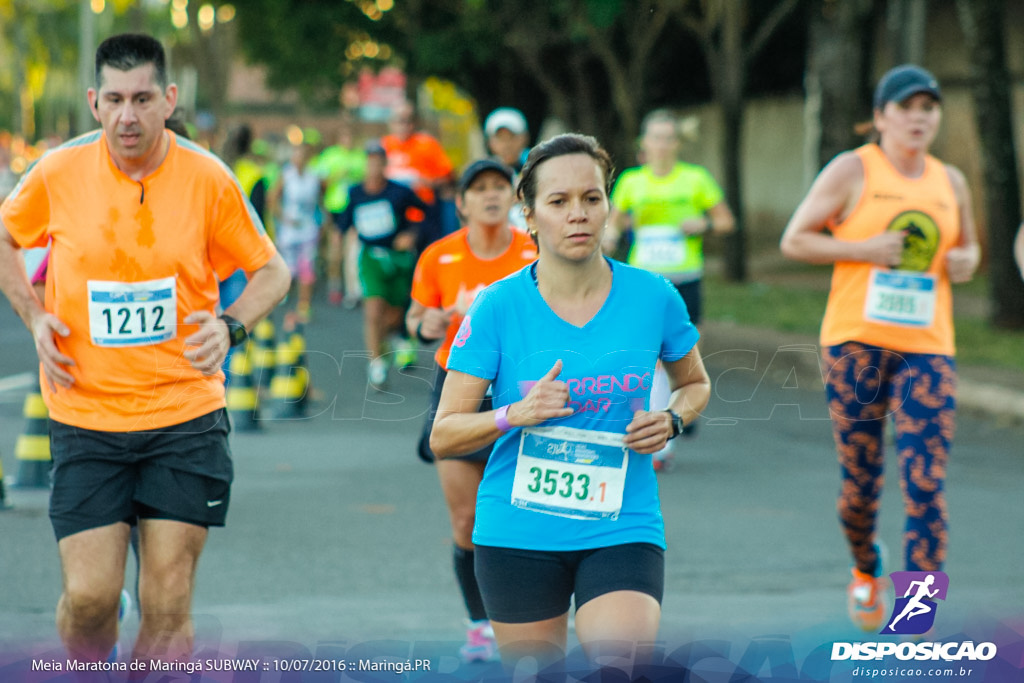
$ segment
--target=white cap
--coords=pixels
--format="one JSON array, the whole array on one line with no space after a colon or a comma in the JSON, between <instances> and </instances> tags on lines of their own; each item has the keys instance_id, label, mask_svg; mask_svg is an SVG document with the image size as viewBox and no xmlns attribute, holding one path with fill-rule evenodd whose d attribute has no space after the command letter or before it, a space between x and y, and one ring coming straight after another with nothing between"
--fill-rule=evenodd
<instances>
[{"instance_id":1,"label":"white cap","mask_svg":"<svg viewBox=\"0 0 1024 683\"><path fill-rule=\"evenodd\" d=\"M517 135L525 133L529 130L524 116L518 109L506 107L496 109L490 113L486 119L484 126L484 130L487 137L495 135L499 129L504 128Z\"/></svg>"}]
</instances>

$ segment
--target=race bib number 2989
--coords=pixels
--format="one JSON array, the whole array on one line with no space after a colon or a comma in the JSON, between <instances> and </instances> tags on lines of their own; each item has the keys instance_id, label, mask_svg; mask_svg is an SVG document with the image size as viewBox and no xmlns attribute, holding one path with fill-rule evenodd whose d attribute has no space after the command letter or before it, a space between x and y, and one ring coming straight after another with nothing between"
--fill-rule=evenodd
<instances>
[{"instance_id":1,"label":"race bib number 2989","mask_svg":"<svg viewBox=\"0 0 1024 683\"><path fill-rule=\"evenodd\" d=\"M88 285L88 305L90 325L90 334L93 344L99 346L122 347L158 344L173 338L176 333L177 314L176 281L174 276L150 281L126 283L122 282L89 280Z\"/></svg>"}]
</instances>

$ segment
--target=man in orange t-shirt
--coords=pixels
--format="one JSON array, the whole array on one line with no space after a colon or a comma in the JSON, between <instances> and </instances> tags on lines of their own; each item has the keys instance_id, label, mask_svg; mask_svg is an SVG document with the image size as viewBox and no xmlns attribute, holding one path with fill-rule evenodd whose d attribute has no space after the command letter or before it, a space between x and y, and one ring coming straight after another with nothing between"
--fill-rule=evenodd
<instances>
[{"instance_id":1,"label":"man in orange t-shirt","mask_svg":"<svg viewBox=\"0 0 1024 683\"><path fill-rule=\"evenodd\" d=\"M428 215L415 208L407 210L407 218L412 222L426 223L422 234L428 236L418 242L418 247L423 248L440 234L438 203L440 191L447 185L449 190L454 177L454 167L439 141L427 133L416 130L417 117L413 105L404 101L393 109L389 122L389 134L382 137L380 141L385 150L388 162L385 175L388 179L409 186L431 208Z\"/></svg>"},{"instance_id":2,"label":"man in orange t-shirt","mask_svg":"<svg viewBox=\"0 0 1024 683\"><path fill-rule=\"evenodd\" d=\"M430 407L418 447L419 456L427 461L436 461L429 447L430 432L446 374L448 355L464 316L477 294L490 284L521 269L537 258L536 246L527 234L511 227L508 222L509 211L514 201L511 169L495 160L486 159L473 162L460 177L456 199L465 227L433 243L421 255L415 271L411 295L412 301L406 320L409 331L425 343L443 340L435 356L437 367ZM436 460L438 473L449 510L454 540L454 567L470 620L466 643L459 652L465 661L488 660L494 656L496 648L474 575L474 550L472 534L475 518L476 494L490 450L490 446L480 451L460 458ZM491 410L489 398L480 409Z\"/></svg>"},{"instance_id":3,"label":"man in orange t-shirt","mask_svg":"<svg viewBox=\"0 0 1024 683\"><path fill-rule=\"evenodd\" d=\"M138 525L140 536L140 626L132 659L189 657L192 649L191 582L209 527L224 525L232 473L221 366L229 347L243 342L248 330L282 299L289 283L288 271L230 170L215 157L163 128L178 99L176 85L167 83L163 47L150 36L127 34L106 39L96 51L96 86L88 90L89 105L102 128L68 142L36 162L0 208L0 287L33 335L41 363L43 394L50 412L53 477L50 510L65 579L57 610L57 629L71 657L83 661L109 660L117 640L119 602L131 525ZM30 285L17 249L49 245L51 249L44 307ZM246 271L249 284L223 315L217 318L218 281L239 269Z\"/></svg>"}]
</instances>

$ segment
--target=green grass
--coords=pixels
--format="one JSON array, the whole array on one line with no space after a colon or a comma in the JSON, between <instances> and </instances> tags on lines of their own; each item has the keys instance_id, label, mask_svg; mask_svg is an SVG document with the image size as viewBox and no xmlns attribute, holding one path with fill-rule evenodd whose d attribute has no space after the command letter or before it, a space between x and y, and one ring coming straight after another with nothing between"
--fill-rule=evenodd
<instances>
[{"instance_id":1,"label":"green grass","mask_svg":"<svg viewBox=\"0 0 1024 683\"><path fill-rule=\"evenodd\" d=\"M773 329L781 331L817 335L825 308L827 292L805 288L767 284L760 282L734 283L709 276L704 282L704 316L712 320Z\"/></svg>"},{"instance_id":2,"label":"green grass","mask_svg":"<svg viewBox=\"0 0 1024 683\"><path fill-rule=\"evenodd\" d=\"M1024 370L1024 331L1011 331L997 330L990 326L987 321L973 317L956 317L954 321L956 336L958 363L965 365L978 365L999 368L1020 372Z\"/></svg>"},{"instance_id":3,"label":"green grass","mask_svg":"<svg viewBox=\"0 0 1024 683\"><path fill-rule=\"evenodd\" d=\"M758 281L740 284L725 281L719 276L709 275L704 282L704 317L711 320L817 336L827 300L828 274L821 278L763 277ZM1024 372L1024 331L1005 331L992 328L986 320L976 315L957 315L954 321L957 341L957 359L959 364L1001 368L1014 372ZM958 285L954 290L954 296L987 296L988 287L982 276L964 288Z\"/></svg>"}]
</instances>

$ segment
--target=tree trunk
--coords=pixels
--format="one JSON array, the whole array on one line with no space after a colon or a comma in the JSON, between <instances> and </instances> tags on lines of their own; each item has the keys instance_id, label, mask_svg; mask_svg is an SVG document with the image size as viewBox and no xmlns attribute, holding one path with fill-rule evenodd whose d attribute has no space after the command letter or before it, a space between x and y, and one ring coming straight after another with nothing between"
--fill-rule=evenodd
<instances>
[{"instance_id":1,"label":"tree trunk","mask_svg":"<svg viewBox=\"0 0 1024 683\"><path fill-rule=\"evenodd\" d=\"M994 326L1009 329L1024 329L1024 286L1013 259L1013 242L1021 217L1020 192L1015 153L1010 79L1006 62L1004 42L1005 10L1003 0L958 0L957 5L969 48L973 96L981 146L984 203L990 258L989 262L991 309L991 321Z\"/></svg>"},{"instance_id":2,"label":"tree trunk","mask_svg":"<svg viewBox=\"0 0 1024 683\"><path fill-rule=\"evenodd\" d=\"M723 144L723 156L725 176L725 195L735 217L735 231L727 238L725 250L726 278L733 282L745 282L747 277L746 248L742 183L742 136L746 63L742 41L743 19L743 9L739 3L727 2L723 6L721 63L723 67L718 75L719 85L719 99L722 109L724 127Z\"/></svg>"},{"instance_id":3,"label":"tree trunk","mask_svg":"<svg viewBox=\"0 0 1024 683\"><path fill-rule=\"evenodd\" d=\"M892 50L891 58L893 66L906 63L921 64L924 58L924 50L927 19L927 0L890 0L887 12L887 26L889 37L889 44Z\"/></svg>"},{"instance_id":4,"label":"tree trunk","mask_svg":"<svg viewBox=\"0 0 1024 683\"><path fill-rule=\"evenodd\" d=\"M747 278L746 248L744 216L744 204L742 200L741 158L743 116L743 100L731 101L723 99L721 103L724 123L723 148L725 169L725 193L735 218L735 231L726 238L726 278L734 282L744 282Z\"/></svg>"},{"instance_id":5,"label":"tree trunk","mask_svg":"<svg viewBox=\"0 0 1024 683\"><path fill-rule=\"evenodd\" d=\"M870 1L854 0L813 5L806 86L809 107L816 107L817 111L808 116L808 122L814 121L819 133L817 141L812 141L811 152L817 167L809 170L811 176L838 154L860 144L862 138L855 131L855 126L871 117L870 97L864 85L867 68L863 35L869 28L872 5Z\"/></svg>"}]
</instances>

